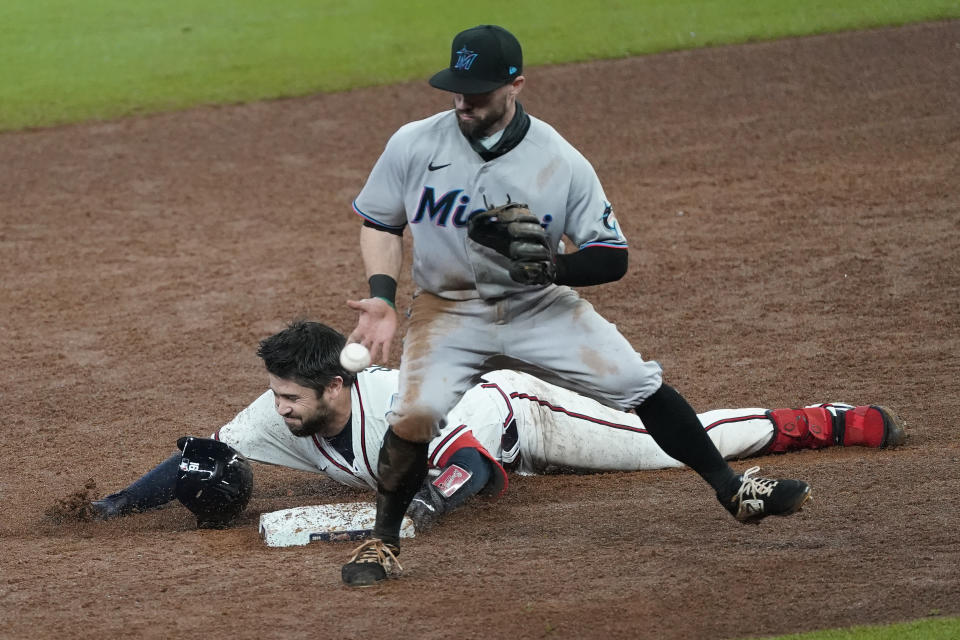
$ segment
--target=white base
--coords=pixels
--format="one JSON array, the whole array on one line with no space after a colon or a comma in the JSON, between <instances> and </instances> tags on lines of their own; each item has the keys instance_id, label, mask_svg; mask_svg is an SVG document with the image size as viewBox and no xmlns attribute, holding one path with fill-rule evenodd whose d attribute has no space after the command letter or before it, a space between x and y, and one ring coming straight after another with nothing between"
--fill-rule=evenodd
<instances>
[{"instance_id":1,"label":"white base","mask_svg":"<svg viewBox=\"0 0 960 640\"><path fill-rule=\"evenodd\" d=\"M374 504L366 503L343 503L297 507L261 514L259 527L260 535L268 547L284 547L305 545L315 541L338 541L361 540L371 537L375 522L376 508ZM404 516L399 537L404 538L414 537L414 526L411 518Z\"/></svg>"}]
</instances>

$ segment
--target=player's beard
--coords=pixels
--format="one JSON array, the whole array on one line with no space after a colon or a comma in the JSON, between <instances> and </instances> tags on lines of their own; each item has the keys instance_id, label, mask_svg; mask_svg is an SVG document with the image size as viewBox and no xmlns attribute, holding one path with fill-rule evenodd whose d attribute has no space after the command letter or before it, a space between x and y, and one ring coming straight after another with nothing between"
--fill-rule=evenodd
<instances>
[{"instance_id":1,"label":"player's beard","mask_svg":"<svg viewBox=\"0 0 960 640\"><path fill-rule=\"evenodd\" d=\"M492 105L488 107L489 110L487 114L478 118L475 112L467 111L474 119L465 121L460 118L460 111L457 112L457 122L461 131L466 137L474 139L483 139L495 133L492 129L504 118L508 108L507 104L508 96L504 95L500 104Z\"/></svg>"},{"instance_id":2,"label":"player's beard","mask_svg":"<svg viewBox=\"0 0 960 640\"><path fill-rule=\"evenodd\" d=\"M309 437L315 435L319 435L323 437L328 437L336 434L330 434L329 431L336 426L332 424L332 419L334 412L332 408L325 404L321 404L315 412L305 418L298 416L301 420L300 424L293 425L285 423L291 434L297 437Z\"/></svg>"}]
</instances>

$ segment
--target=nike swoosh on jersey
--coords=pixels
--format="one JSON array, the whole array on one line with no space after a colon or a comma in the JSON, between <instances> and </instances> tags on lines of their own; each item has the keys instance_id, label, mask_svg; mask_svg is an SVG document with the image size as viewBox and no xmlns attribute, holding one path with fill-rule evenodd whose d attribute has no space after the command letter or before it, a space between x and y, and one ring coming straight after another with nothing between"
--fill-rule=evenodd
<instances>
[{"instance_id":1,"label":"nike swoosh on jersey","mask_svg":"<svg viewBox=\"0 0 960 640\"><path fill-rule=\"evenodd\" d=\"M428 165L428 171L435 171L449 166L453 163L449 163L440 165L434 165L431 161Z\"/></svg>"}]
</instances>

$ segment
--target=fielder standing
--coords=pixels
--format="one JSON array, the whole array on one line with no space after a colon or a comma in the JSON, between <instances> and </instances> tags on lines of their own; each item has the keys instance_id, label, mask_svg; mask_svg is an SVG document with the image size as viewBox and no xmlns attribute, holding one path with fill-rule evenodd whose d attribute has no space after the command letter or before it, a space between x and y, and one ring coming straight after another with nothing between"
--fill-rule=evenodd
<instances>
[{"instance_id":1,"label":"fielder standing","mask_svg":"<svg viewBox=\"0 0 960 640\"><path fill-rule=\"evenodd\" d=\"M449 66L431 77L430 85L453 94L453 109L403 126L390 138L353 206L364 221L359 242L370 286L370 298L347 303L360 314L350 339L369 347L376 362L386 362L399 323L394 303L402 258L402 233L409 226L413 239L413 277L416 287L401 359L399 401L379 455L376 538L361 546L342 570L342 581L351 586L367 586L385 578L398 550L402 516L427 475L427 445L442 426L442 419L482 372L507 365L579 392L612 407L635 411L663 452L695 470L710 484L722 505L740 522L755 522L769 515L788 515L799 510L811 492L803 481L763 479L749 473L738 475L723 459L683 396L663 382L660 364L644 360L620 333L570 287L604 284L622 278L628 269L627 244L592 165L548 124L527 114L517 99L525 83L521 46L512 34L499 26L483 25L460 32L453 39ZM577 251L554 255L564 235Z\"/></svg>"}]
</instances>

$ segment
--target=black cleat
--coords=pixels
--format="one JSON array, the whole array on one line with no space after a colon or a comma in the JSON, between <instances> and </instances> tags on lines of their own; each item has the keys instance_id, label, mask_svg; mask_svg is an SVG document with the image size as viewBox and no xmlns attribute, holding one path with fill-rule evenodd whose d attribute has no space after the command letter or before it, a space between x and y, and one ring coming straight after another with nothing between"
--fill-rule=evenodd
<instances>
[{"instance_id":1,"label":"black cleat","mask_svg":"<svg viewBox=\"0 0 960 640\"><path fill-rule=\"evenodd\" d=\"M759 467L752 467L743 473L739 490L727 501L721 501L730 513L740 522L755 524L767 516L785 516L798 512L810 497L811 490L808 484L800 480L762 478L753 476L759 471Z\"/></svg>"},{"instance_id":2,"label":"black cleat","mask_svg":"<svg viewBox=\"0 0 960 640\"><path fill-rule=\"evenodd\" d=\"M383 543L381 539L372 539L367 541L354 550L353 556L349 562L343 565L341 573L342 580L347 586L360 587L371 586L385 579L389 576L399 576L403 569L395 556L399 554L398 546Z\"/></svg>"}]
</instances>

